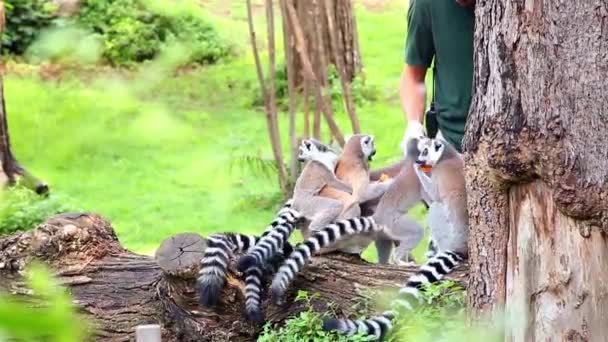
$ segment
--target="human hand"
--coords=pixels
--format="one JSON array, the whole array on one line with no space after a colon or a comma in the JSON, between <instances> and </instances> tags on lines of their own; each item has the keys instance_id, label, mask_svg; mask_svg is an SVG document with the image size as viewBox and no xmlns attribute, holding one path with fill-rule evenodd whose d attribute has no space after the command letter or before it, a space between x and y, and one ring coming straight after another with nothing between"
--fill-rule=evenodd
<instances>
[{"instance_id":1,"label":"human hand","mask_svg":"<svg viewBox=\"0 0 608 342\"><path fill-rule=\"evenodd\" d=\"M426 132L424 127L419 121L413 120L409 120L407 126L405 133L400 145L403 152L405 155L407 152L407 144L410 139L426 136Z\"/></svg>"}]
</instances>

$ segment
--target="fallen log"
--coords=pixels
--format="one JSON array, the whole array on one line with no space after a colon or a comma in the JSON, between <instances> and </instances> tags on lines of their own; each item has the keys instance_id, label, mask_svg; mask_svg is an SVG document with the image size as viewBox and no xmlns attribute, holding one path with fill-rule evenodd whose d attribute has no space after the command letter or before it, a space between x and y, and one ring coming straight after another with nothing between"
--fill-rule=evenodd
<instances>
[{"instance_id":1,"label":"fallen log","mask_svg":"<svg viewBox=\"0 0 608 342\"><path fill-rule=\"evenodd\" d=\"M134 341L136 326L146 324L161 324L163 341L253 341L263 328L243 321L241 312L244 301L244 287L233 262L220 302L215 309L204 309L198 304L195 283L201 257L206 245L205 239L197 233L183 233L167 238L159 247L154 258L130 252L121 246L110 223L99 215L88 213L69 213L52 217L35 229L0 238L0 290L23 296L29 296L22 282L20 272L34 259L42 260L54 271L58 279L67 287L79 309L87 315L96 329L94 341ZM354 312L353 305L365 289L396 288L417 268L374 265L353 257L335 253L331 255L314 258L292 285L282 306L274 306L267 297L262 304L267 321L278 324L306 309L305 305L293 300L299 289L318 294L311 304L316 310L327 311L329 304L339 314L348 315ZM461 284L466 284L467 270L463 266L450 278Z\"/></svg>"}]
</instances>

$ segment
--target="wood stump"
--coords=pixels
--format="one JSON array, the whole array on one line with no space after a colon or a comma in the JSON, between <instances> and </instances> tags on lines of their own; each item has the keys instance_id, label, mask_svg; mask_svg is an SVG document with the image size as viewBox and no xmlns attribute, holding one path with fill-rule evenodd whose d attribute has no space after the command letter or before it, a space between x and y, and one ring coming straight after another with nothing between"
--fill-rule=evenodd
<instances>
[{"instance_id":1,"label":"wood stump","mask_svg":"<svg viewBox=\"0 0 608 342\"><path fill-rule=\"evenodd\" d=\"M70 292L76 304L92 321L96 329L95 341L134 341L136 326L146 324L161 324L163 341L254 341L263 328L244 321L241 311L244 304L244 285L233 263L219 305L213 309L205 309L198 304L195 281L199 268L199 261L206 246L205 238L196 233L182 233L167 238L159 247L154 258L130 252L121 246L110 223L99 215L91 213L69 213L51 217L36 229L0 238L0 290L27 297L20 273L34 258L47 263ZM337 314L346 315L353 313L353 305L365 289L396 288L417 268L413 267L378 266L353 257L336 254L314 258L292 285L286 295L285 305L279 306L272 305L268 297L263 300L265 319L278 324L307 308L302 303L293 301L299 289L319 294L310 304L317 310L326 312L331 304ZM466 285L467 270L462 266L451 279Z\"/></svg>"}]
</instances>

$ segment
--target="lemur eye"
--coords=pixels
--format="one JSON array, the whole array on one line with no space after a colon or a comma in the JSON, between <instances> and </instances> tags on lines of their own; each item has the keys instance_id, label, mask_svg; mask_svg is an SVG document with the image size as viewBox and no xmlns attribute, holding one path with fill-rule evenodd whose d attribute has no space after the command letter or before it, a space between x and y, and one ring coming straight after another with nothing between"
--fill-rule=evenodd
<instances>
[{"instance_id":1,"label":"lemur eye","mask_svg":"<svg viewBox=\"0 0 608 342\"><path fill-rule=\"evenodd\" d=\"M307 142L305 142L305 147L308 149L312 148L311 147L311 143Z\"/></svg>"},{"instance_id":2,"label":"lemur eye","mask_svg":"<svg viewBox=\"0 0 608 342\"><path fill-rule=\"evenodd\" d=\"M435 150L436 152L439 151L440 147L441 149L441 144L437 144L439 145L435 145Z\"/></svg>"}]
</instances>

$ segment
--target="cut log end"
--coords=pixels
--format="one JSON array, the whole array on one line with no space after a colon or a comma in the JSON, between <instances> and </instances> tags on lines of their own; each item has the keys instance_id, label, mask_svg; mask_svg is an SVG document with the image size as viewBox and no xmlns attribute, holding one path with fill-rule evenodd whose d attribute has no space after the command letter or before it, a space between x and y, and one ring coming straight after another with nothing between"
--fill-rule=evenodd
<instances>
[{"instance_id":1,"label":"cut log end","mask_svg":"<svg viewBox=\"0 0 608 342\"><path fill-rule=\"evenodd\" d=\"M206 240L198 234L194 233L182 233L169 237L163 241L155 253L155 259L162 270L168 275L190 278L194 277L198 271L200 261L202 258L207 245Z\"/></svg>"}]
</instances>

